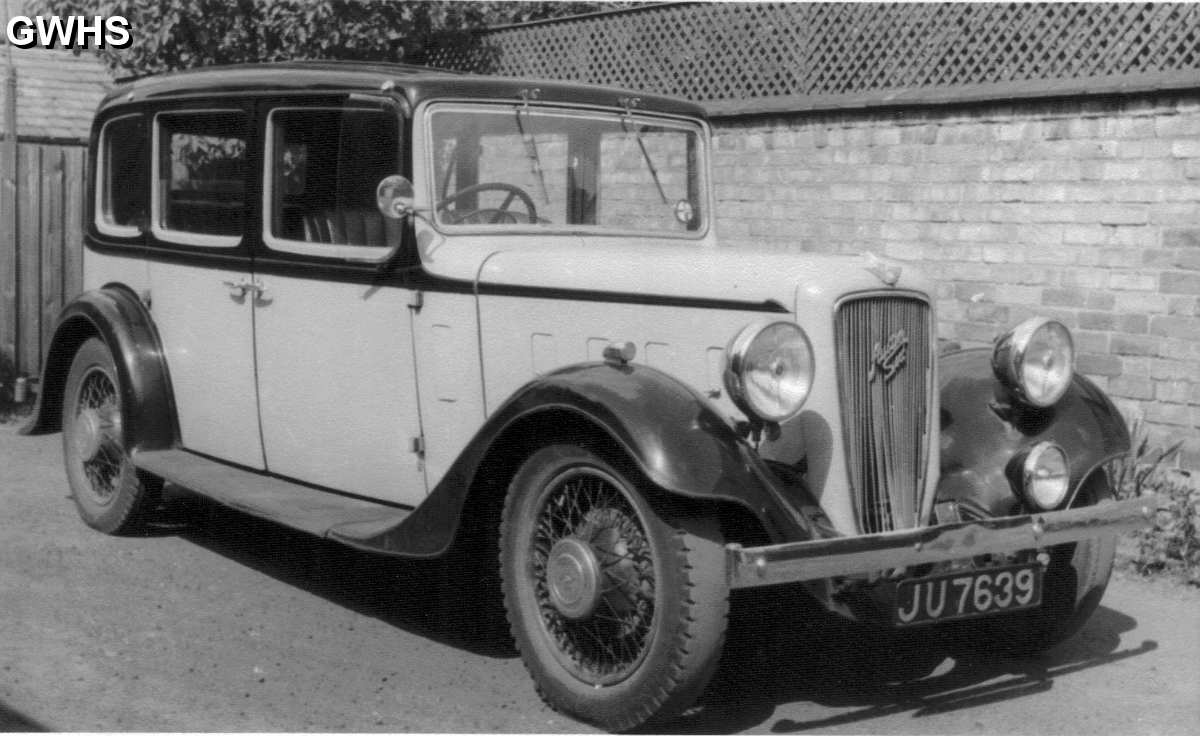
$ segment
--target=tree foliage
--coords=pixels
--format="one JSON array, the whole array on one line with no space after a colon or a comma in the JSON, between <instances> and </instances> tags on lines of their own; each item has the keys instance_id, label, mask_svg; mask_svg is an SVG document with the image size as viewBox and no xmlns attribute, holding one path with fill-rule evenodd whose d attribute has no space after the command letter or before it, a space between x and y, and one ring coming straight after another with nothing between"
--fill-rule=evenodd
<instances>
[{"instance_id":1,"label":"tree foliage","mask_svg":"<svg viewBox=\"0 0 1200 736\"><path fill-rule=\"evenodd\" d=\"M211 65L303 59L333 59L427 63L433 51L446 45L469 45L486 54L475 31L491 26L525 22L608 9L629 3L593 2L473 2L442 0L100 0L93 2L50 2L51 12L61 15L78 14L126 17L132 29L133 43L126 49L99 49L100 54L117 75L140 75Z\"/></svg>"}]
</instances>

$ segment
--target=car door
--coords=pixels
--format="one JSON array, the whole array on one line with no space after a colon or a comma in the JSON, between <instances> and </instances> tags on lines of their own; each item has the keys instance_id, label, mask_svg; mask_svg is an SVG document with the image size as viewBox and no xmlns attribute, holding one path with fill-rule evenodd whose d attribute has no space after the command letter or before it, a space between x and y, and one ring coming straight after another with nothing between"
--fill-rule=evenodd
<instances>
[{"instance_id":1,"label":"car door","mask_svg":"<svg viewBox=\"0 0 1200 736\"><path fill-rule=\"evenodd\" d=\"M415 295L393 276L381 276L378 261L386 257L401 235L399 222L381 216L375 204L375 187L383 177L400 172L401 116L388 102L326 100L285 100L263 105L260 112L265 143L261 249L255 261L255 350L262 435L268 471L310 484L405 505L416 505L425 495L410 309Z\"/></svg>"},{"instance_id":2,"label":"car door","mask_svg":"<svg viewBox=\"0 0 1200 736\"><path fill-rule=\"evenodd\" d=\"M182 445L190 450L251 468L264 468L257 409L250 285L251 257L245 230L249 184L250 116L248 109L223 102L167 109L154 115L152 137L151 235L147 249L151 310L161 339L173 388Z\"/></svg>"}]
</instances>

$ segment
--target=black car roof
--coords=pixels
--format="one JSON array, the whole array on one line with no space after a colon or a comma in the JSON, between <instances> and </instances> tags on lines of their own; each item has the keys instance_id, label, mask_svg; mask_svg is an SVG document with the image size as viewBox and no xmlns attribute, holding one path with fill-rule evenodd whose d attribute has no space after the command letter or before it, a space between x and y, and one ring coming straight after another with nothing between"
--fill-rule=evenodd
<instances>
[{"instance_id":1,"label":"black car roof","mask_svg":"<svg viewBox=\"0 0 1200 736\"><path fill-rule=\"evenodd\" d=\"M625 89L559 81L465 74L428 67L388 63L331 61L292 61L275 63L207 67L146 77L120 83L105 97L99 109L126 101L221 95L264 94L275 92L376 92L393 87L402 91L413 106L425 100L437 98L519 100L523 91L537 87L539 100L611 107L620 107L622 98L637 97L639 110L704 118L703 106L677 98Z\"/></svg>"}]
</instances>

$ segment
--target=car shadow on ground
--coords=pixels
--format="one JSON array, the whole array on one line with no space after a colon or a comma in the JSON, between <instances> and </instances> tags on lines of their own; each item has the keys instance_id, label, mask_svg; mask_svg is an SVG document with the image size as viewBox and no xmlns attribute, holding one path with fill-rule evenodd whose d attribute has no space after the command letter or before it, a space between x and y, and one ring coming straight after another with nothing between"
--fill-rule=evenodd
<instances>
[{"instance_id":1,"label":"car shadow on ground","mask_svg":"<svg viewBox=\"0 0 1200 736\"><path fill-rule=\"evenodd\" d=\"M453 561L403 559L356 551L343 545L275 524L217 504L210 500L170 486L166 490L168 503L149 520L148 535L175 535L282 582L318 596L347 609L381 620L389 625L480 655L503 659L516 656L504 621L497 582L491 591L485 577L472 570L455 569ZM488 620L481 620L481 612L489 613Z\"/></svg>"},{"instance_id":2,"label":"car shadow on ground","mask_svg":"<svg viewBox=\"0 0 1200 736\"><path fill-rule=\"evenodd\" d=\"M1135 630L1138 621L1118 611L1101 606L1078 635L1041 655L1020 657L974 650L957 640L930 632L902 633L865 630L824 612L812 604L793 605L798 626L768 631L761 622L781 620L775 607L769 615L757 608L732 614L730 647L717 675L699 705L671 723L660 724L653 730L672 733L729 733L768 725L774 733L836 732L856 723L906 713L918 718L1022 697L1052 689L1055 679L1077 671L1154 651L1158 644L1152 640L1121 648L1120 634ZM771 723L779 705L808 701L822 706L822 714L810 720L779 719ZM828 716L830 707L841 711ZM784 588L776 596L789 595Z\"/></svg>"},{"instance_id":3,"label":"car shadow on ground","mask_svg":"<svg viewBox=\"0 0 1200 736\"><path fill-rule=\"evenodd\" d=\"M768 727L775 733L836 731L851 724L908 712L915 718L1012 699L1050 690L1056 677L1156 650L1153 640L1121 649L1120 635L1136 629L1136 619L1101 605L1081 632L1067 642L1037 657L1015 657L970 649L939 636L868 630L824 611L795 588L782 587L735 597L725 654L713 681L700 702L674 721L649 725L647 733L725 733L762 728L783 704L808 702L842 711L808 720L778 719ZM169 488L170 505L152 520L150 534L176 535L282 582L398 628L482 656L505 658L516 656L508 635L494 573L456 569L451 562L391 558L357 551L238 512L185 491ZM445 585L467 579L468 585Z\"/></svg>"},{"instance_id":4,"label":"car shadow on ground","mask_svg":"<svg viewBox=\"0 0 1200 736\"><path fill-rule=\"evenodd\" d=\"M47 732L51 729L21 713L14 710L0 700L0 732Z\"/></svg>"}]
</instances>

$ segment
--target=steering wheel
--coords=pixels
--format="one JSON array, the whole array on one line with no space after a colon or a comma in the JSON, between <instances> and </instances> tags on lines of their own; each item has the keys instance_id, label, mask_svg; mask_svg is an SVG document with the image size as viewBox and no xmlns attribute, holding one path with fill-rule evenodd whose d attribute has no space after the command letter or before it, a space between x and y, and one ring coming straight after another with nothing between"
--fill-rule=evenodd
<instances>
[{"instance_id":1,"label":"steering wheel","mask_svg":"<svg viewBox=\"0 0 1200 736\"><path fill-rule=\"evenodd\" d=\"M538 223L536 207L531 197L522 188L503 182L484 182L472 185L459 190L436 203L436 209L440 212L464 197L480 192L493 190L507 192L507 196L498 207L479 208L462 213L445 213L452 224L476 224L484 222L493 224L521 222L509 209L515 199L519 199L527 211L528 223Z\"/></svg>"}]
</instances>

